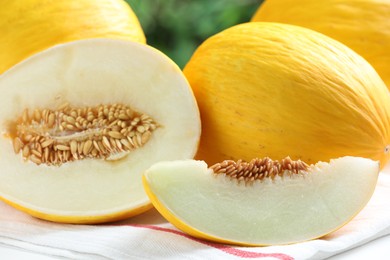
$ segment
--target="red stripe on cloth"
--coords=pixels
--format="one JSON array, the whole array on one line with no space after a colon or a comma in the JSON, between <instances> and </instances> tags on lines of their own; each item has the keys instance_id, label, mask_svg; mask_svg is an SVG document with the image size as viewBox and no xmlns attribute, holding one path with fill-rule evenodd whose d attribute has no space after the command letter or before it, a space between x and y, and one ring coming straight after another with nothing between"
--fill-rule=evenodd
<instances>
[{"instance_id":1,"label":"red stripe on cloth","mask_svg":"<svg viewBox=\"0 0 390 260\"><path fill-rule=\"evenodd\" d=\"M280 253L262 253L247 251L240 249L235 248L231 246L216 243L208 242L195 238L182 232L176 230L152 225L132 224L128 224L127 226L135 227L140 228L144 228L159 231L175 234L197 242L217 249L229 254L243 258L258 258L271 257L282 260L293 260L294 258L286 254ZM124 225L119 225L122 226Z\"/></svg>"}]
</instances>

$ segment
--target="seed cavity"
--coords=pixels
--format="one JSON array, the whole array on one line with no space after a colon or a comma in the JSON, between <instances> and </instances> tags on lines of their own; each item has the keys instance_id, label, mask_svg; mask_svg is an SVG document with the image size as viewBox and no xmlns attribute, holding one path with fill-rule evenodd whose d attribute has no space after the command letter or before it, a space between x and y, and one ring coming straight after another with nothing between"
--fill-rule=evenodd
<instances>
[{"instance_id":1,"label":"seed cavity","mask_svg":"<svg viewBox=\"0 0 390 260\"><path fill-rule=\"evenodd\" d=\"M222 174L233 179L237 179L239 181L243 181L246 183L251 183L256 180L264 180L265 178L269 178L273 180L277 175L282 177L287 174L291 176L291 175L296 174L300 174L307 171L310 166L304 162L300 160L293 161L290 157L283 158L280 162L277 160L273 160L268 157L264 157L263 159L256 158L248 162L241 160L236 161L230 160L226 160L220 163L218 163L210 167L216 175Z\"/></svg>"},{"instance_id":2,"label":"seed cavity","mask_svg":"<svg viewBox=\"0 0 390 260\"><path fill-rule=\"evenodd\" d=\"M15 154L21 153L23 158L37 164L43 164L57 166L67 162L89 158L111 160L115 158L119 159L128 154L130 151L143 146L150 138L153 131L159 126L150 116L135 111L128 106L120 104L100 105L96 107L85 107L81 108L69 106L69 103L64 103L55 110L49 109L35 109L30 113L28 109L25 109L20 117L12 123L11 129L15 129L16 133L10 133Z\"/></svg>"}]
</instances>

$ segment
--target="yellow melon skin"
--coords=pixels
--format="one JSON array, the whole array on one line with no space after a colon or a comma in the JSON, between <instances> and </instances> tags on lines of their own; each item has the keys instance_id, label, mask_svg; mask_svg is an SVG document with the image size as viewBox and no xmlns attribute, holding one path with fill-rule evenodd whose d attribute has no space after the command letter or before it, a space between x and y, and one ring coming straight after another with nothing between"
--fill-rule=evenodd
<instances>
[{"instance_id":1,"label":"yellow melon skin","mask_svg":"<svg viewBox=\"0 0 390 260\"><path fill-rule=\"evenodd\" d=\"M345 44L365 58L375 68L389 88L390 86L390 72L388 68L390 61L390 28L389 24L390 16L390 1L386 0L334 0L322 1L300 0L295 1L285 0L268 0L263 3L252 18L252 21L278 22L298 25L312 29L327 35Z\"/></svg>"},{"instance_id":2,"label":"yellow melon skin","mask_svg":"<svg viewBox=\"0 0 390 260\"><path fill-rule=\"evenodd\" d=\"M208 39L197 49L184 69L184 73L192 86L200 109L202 121L202 135L197 158L206 161L208 166L226 159L248 159L267 156L280 160L288 155L293 159L301 159L309 163L314 163L348 155L364 157L380 161L382 168L389 159L390 99L389 93L383 81L368 62L344 45L324 35L308 29L292 25L262 22L252 22L230 28Z\"/></svg>"},{"instance_id":3,"label":"yellow melon skin","mask_svg":"<svg viewBox=\"0 0 390 260\"><path fill-rule=\"evenodd\" d=\"M13 202L2 197L0 197L0 201L1 200L14 208L19 210L32 216L40 219L49 221L57 223L62 223L69 224L67 223L76 224L98 224L118 221L126 219L143 213L154 207L151 203L147 202L143 204L138 206L137 208L125 211L112 213L96 216L90 215L92 216L78 215L68 216L52 214L47 213L29 208Z\"/></svg>"},{"instance_id":4,"label":"yellow melon skin","mask_svg":"<svg viewBox=\"0 0 390 260\"><path fill-rule=\"evenodd\" d=\"M34 54L57 44L83 39L94 38L106 38L125 39L143 43L146 42L144 34L137 17L129 6L122 0L70 0L64 1L48 0L44 1L36 0L22 0L18 1L2 1L0 11L0 74L19 62Z\"/></svg>"}]
</instances>

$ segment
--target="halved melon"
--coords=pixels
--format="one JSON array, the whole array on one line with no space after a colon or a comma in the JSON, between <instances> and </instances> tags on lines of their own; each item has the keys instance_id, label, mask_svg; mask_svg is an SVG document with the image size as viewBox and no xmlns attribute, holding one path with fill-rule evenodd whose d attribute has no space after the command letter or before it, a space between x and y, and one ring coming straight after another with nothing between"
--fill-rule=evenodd
<instances>
[{"instance_id":1,"label":"halved melon","mask_svg":"<svg viewBox=\"0 0 390 260\"><path fill-rule=\"evenodd\" d=\"M0 77L0 125L2 133L0 140L0 197L12 205L40 218L60 222L83 223L95 223L121 219L141 212L152 207L143 189L141 176L144 170L157 161L192 158L196 151L200 134L200 120L197 105L191 90L180 69L168 58L156 49L139 43L119 40L99 39L90 39L59 45L38 54L15 66Z\"/></svg>"},{"instance_id":2,"label":"halved melon","mask_svg":"<svg viewBox=\"0 0 390 260\"><path fill-rule=\"evenodd\" d=\"M318 238L339 228L351 220L368 202L375 188L379 169L379 163L368 159L357 157L342 157L330 161L330 163L321 162L309 166L299 161L292 161L288 158L281 161L273 161L268 158L252 160L250 163L244 162L225 161L208 168L204 161L187 160L157 163L147 170L143 175L144 186L153 204L164 217L178 228L196 237L224 243L248 246L286 244Z\"/></svg>"}]
</instances>

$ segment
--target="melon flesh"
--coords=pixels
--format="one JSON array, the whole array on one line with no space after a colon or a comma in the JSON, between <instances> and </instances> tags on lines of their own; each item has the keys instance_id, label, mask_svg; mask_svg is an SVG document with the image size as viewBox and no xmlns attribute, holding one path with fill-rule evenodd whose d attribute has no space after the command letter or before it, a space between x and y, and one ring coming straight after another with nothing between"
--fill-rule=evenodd
<instances>
[{"instance_id":1,"label":"melon flesh","mask_svg":"<svg viewBox=\"0 0 390 260\"><path fill-rule=\"evenodd\" d=\"M5 201L38 217L55 221L78 223L94 223L121 219L152 207L142 187L142 172L154 163L164 160L185 159L192 158L196 151L200 134L200 120L197 105L189 86L181 71L169 58L151 47L128 41L101 39L78 41L56 46L38 54L19 64L0 77L0 125L2 133L0 140L0 195ZM56 109L62 102L67 102L76 107L95 107L101 104L113 104L118 103L130 106L133 110L150 115L160 126L153 133L149 141L141 148L131 151L127 156L114 160L103 160L87 159L65 163L59 166L37 165L29 161L24 161L21 155L14 153L9 135L9 123L23 113L23 109Z\"/></svg>"},{"instance_id":2,"label":"melon flesh","mask_svg":"<svg viewBox=\"0 0 390 260\"><path fill-rule=\"evenodd\" d=\"M376 184L379 168L378 162L367 159L355 157L344 157L332 160L328 163L320 162L310 167L307 173L281 177L277 175L274 180L269 178L246 185L222 174L215 175L203 161L188 160L156 163L144 173L144 185L155 207L171 222L179 228L188 233L197 237L219 242L242 245L265 245L286 244L308 240L323 236L339 228L351 220L368 202L374 190Z\"/></svg>"}]
</instances>

